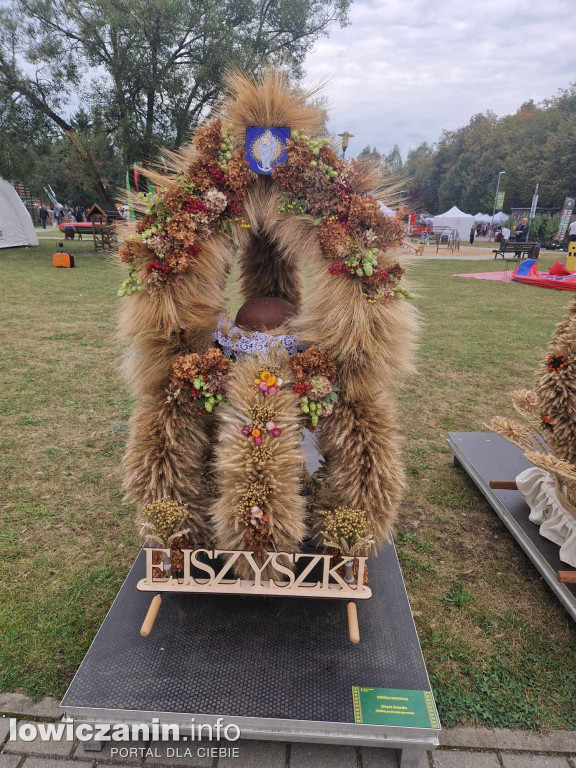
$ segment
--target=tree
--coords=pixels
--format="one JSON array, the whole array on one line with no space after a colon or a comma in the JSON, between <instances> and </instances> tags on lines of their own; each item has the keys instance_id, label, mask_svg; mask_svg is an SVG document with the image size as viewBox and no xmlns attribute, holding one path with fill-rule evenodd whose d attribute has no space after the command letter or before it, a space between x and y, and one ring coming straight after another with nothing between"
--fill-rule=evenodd
<instances>
[{"instance_id":1,"label":"tree","mask_svg":"<svg viewBox=\"0 0 576 768\"><path fill-rule=\"evenodd\" d=\"M18 17L5 10L0 10L0 92L9 112L24 112L20 102L24 102L36 119L46 118L57 126L72 143L77 152L79 161L93 181L93 185L102 202L113 204L102 178L100 161L77 133L69 121L61 114L63 85L73 74L73 68L51 71L52 79L48 77L41 67L37 68L34 78L25 73L20 63L20 54L19 41L21 32ZM29 47L29 54L31 61L40 61L43 54L43 46L36 46L31 32Z\"/></svg>"},{"instance_id":2,"label":"tree","mask_svg":"<svg viewBox=\"0 0 576 768\"><path fill-rule=\"evenodd\" d=\"M345 25L351 0L93 0L11 0L0 16L0 87L25 99L31 107L48 117L70 138L94 178L94 184L102 198L108 195L99 180L104 176L100 161L65 117L69 103L64 95L73 90L91 110L98 109L111 144L118 148L122 165L150 159L162 143L177 147L188 139L200 120L221 96L223 71L233 65L254 73L265 64L283 62L299 77L305 55L317 38L334 22Z\"/></svg>"},{"instance_id":3,"label":"tree","mask_svg":"<svg viewBox=\"0 0 576 768\"><path fill-rule=\"evenodd\" d=\"M536 182L540 183L540 204L545 207L560 207L565 196L573 196L576 192L576 154L573 148L576 141L576 86L539 105L531 101L522 104L515 114L499 118L490 112L473 116L467 125L453 131L444 131L434 147L424 144L414 150L409 151L404 169L408 173L411 196L416 198L428 209L435 212L455 204L472 213L492 210L498 172L505 170L500 190L505 192L506 207L524 207L530 204Z\"/></svg>"},{"instance_id":4,"label":"tree","mask_svg":"<svg viewBox=\"0 0 576 768\"><path fill-rule=\"evenodd\" d=\"M380 163L382 158L381 154L376 147L371 148L370 145L368 145L362 149L358 155L358 160L370 161L376 163Z\"/></svg>"},{"instance_id":5,"label":"tree","mask_svg":"<svg viewBox=\"0 0 576 768\"><path fill-rule=\"evenodd\" d=\"M395 144L393 148L385 155L383 160L384 164L392 173L396 173L402 170L403 164L401 153L398 144Z\"/></svg>"}]
</instances>

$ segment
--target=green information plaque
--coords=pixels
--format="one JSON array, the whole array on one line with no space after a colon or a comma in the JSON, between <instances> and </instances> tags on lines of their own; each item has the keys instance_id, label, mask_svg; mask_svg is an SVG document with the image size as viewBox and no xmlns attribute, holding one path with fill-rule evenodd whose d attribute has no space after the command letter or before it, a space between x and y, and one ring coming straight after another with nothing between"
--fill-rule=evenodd
<instances>
[{"instance_id":1,"label":"green information plaque","mask_svg":"<svg viewBox=\"0 0 576 768\"><path fill-rule=\"evenodd\" d=\"M440 725L431 691L374 688L368 687L353 686L352 690L355 722L366 724L400 726L420 728L430 728L439 729Z\"/></svg>"}]
</instances>

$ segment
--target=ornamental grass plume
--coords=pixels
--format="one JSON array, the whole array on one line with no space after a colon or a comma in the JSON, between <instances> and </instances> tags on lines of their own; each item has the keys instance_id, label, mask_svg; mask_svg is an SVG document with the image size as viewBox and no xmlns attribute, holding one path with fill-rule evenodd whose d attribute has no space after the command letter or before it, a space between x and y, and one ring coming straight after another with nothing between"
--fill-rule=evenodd
<instances>
[{"instance_id":1,"label":"ornamental grass plume","mask_svg":"<svg viewBox=\"0 0 576 768\"><path fill-rule=\"evenodd\" d=\"M521 389L512 392L511 396L514 408L520 416L530 427L533 433L533 437L538 443L542 439L540 434L542 430L551 428L551 421L541 414L535 393L533 391L525 389Z\"/></svg>"},{"instance_id":2,"label":"ornamental grass plume","mask_svg":"<svg viewBox=\"0 0 576 768\"><path fill-rule=\"evenodd\" d=\"M516 445L525 451L530 450L534 444L534 437L531 431L519 423L512 421L504 417L494 417L490 423L489 428L510 442Z\"/></svg>"},{"instance_id":3,"label":"ornamental grass plume","mask_svg":"<svg viewBox=\"0 0 576 768\"><path fill-rule=\"evenodd\" d=\"M520 389L512 392L512 398L514 406L519 412L536 416L539 416L540 412L537 402L536 396L533 391L526 389Z\"/></svg>"},{"instance_id":4,"label":"ornamental grass plume","mask_svg":"<svg viewBox=\"0 0 576 768\"><path fill-rule=\"evenodd\" d=\"M227 73L224 78L227 95L219 111L226 120L232 122L235 128L234 138L236 147L243 147L247 126L289 126L294 130L302 130L314 133L322 129L324 115L317 105L309 102L321 88L321 84L305 90L290 85L286 71L275 68L265 68L259 75L253 76L237 70Z\"/></svg>"},{"instance_id":5,"label":"ornamental grass plume","mask_svg":"<svg viewBox=\"0 0 576 768\"><path fill-rule=\"evenodd\" d=\"M572 484L576 483L576 465L565 461L549 453L545 453L534 451L528 451L524 454L528 460L535 465L550 472L565 481Z\"/></svg>"}]
</instances>

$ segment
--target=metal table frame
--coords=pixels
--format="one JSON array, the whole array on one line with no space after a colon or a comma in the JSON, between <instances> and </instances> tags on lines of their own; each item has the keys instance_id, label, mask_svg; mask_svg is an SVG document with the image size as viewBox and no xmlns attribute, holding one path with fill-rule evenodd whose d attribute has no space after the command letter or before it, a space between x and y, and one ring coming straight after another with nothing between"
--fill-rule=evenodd
<instances>
[{"instance_id":1,"label":"metal table frame","mask_svg":"<svg viewBox=\"0 0 576 768\"><path fill-rule=\"evenodd\" d=\"M423 751L437 747L440 729L376 725L316 719L294 719L270 717L238 716L225 711L172 711L104 706L102 696L95 706L90 705L92 680L98 676L98 663L103 667L107 661L103 658L95 665L94 661L106 640L102 630L108 625L108 633L113 625L120 634L130 631L125 644L151 643L156 627L150 638L140 638L138 622L131 626L132 619L128 617L126 627L119 624L126 619L121 601L140 601L144 608L150 597L145 593L137 592L134 586L143 566L142 552L117 596L60 706L66 720L77 723L134 724L152 724L152 719L158 717L160 724L177 724L183 734L190 731L191 717L197 723L215 724L218 717L224 717L224 722L238 725L244 738L279 741L319 743L388 748L400 750L400 768L416 768ZM411 628L407 647L411 646L409 663L418 665L420 682L423 689L430 689L428 679L416 634L403 581L393 545L389 545L387 567L398 571L386 574L393 580L399 579L393 604L396 611L395 618L398 622L398 609L406 612L403 620L409 620ZM266 598L250 597L243 599L256 602L263 600L282 600L289 605L297 603L315 606L314 611L328 609L327 604L341 604L341 601L301 600L293 598ZM361 631L366 635L366 644L377 641L378 633L382 631L382 625L371 627L366 615L361 621ZM363 646L351 646L347 638L346 625L343 617L341 630L343 646L357 649ZM382 681L352 680L350 684L383 685ZM101 744L88 743L84 749L95 751L101 748ZM330 680L326 684L326 696L330 697ZM227 599L216 595L208 599L217 600ZM388 687L402 687L397 681ZM162 621L163 604L157 623ZM186 601L197 596L185 595ZM147 674L144 666L140 673ZM352 708L350 687L350 713ZM372 603L372 599L361 603Z\"/></svg>"},{"instance_id":2,"label":"metal table frame","mask_svg":"<svg viewBox=\"0 0 576 768\"><path fill-rule=\"evenodd\" d=\"M530 510L518 491L492 489L489 485L490 480L514 480L520 472L532 466L524 457L521 450L494 433L448 433L447 443L453 454L453 465L462 467L470 477L560 601L572 619L576 621L576 586L557 582L558 569L570 570L569 566L560 561L558 556L559 546L539 535L538 526L528 520Z\"/></svg>"}]
</instances>

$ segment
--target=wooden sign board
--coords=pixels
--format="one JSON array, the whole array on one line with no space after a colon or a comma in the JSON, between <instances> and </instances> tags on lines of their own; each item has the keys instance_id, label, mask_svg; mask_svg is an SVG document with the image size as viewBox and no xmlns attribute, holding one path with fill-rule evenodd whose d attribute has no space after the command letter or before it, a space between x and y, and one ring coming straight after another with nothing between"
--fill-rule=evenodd
<instances>
[{"instance_id":1,"label":"wooden sign board","mask_svg":"<svg viewBox=\"0 0 576 768\"><path fill-rule=\"evenodd\" d=\"M209 593L289 597L303 597L345 599L369 599L372 594L371 589L363 584L367 557L342 556L340 563L331 568L331 555L302 553L268 552L264 562L258 563L251 551L195 549L183 549L184 565L182 578L154 578L153 553L163 553L169 557L170 549L146 548L146 576L138 582L137 588L141 591L177 593ZM253 579L232 578L234 565L243 558L247 561L254 575ZM357 575L347 581L338 571L352 571L351 566L355 559L358 563ZM322 580L314 582L306 581L315 567L321 567ZM287 564L304 563L304 569L297 576ZM275 571L279 578L263 578L264 569ZM192 568L206 575L202 578L192 574ZM217 558L221 556L228 556L223 565Z\"/></svg>"}]
</instances>

